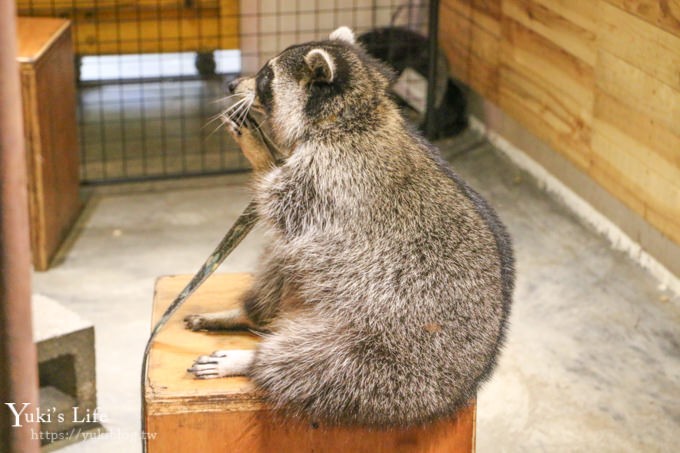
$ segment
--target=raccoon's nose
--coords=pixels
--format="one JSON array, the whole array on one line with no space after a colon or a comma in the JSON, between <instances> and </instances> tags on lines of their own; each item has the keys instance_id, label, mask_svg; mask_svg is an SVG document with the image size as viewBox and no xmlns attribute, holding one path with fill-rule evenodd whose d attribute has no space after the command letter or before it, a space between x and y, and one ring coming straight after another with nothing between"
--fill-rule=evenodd
<instances>
[{"instance_id":1,"label":"raccoon's nose","mask_svg":"<svg viewBox=\"0 0 680 453\"><path fill-rule=\"evenodd\" d=\"M230 92L230 93L234 93L237 86L238 86L240 79L236 78L238 79L235 79L228 84L228 88Z\"/></svg>"}]
</instances>

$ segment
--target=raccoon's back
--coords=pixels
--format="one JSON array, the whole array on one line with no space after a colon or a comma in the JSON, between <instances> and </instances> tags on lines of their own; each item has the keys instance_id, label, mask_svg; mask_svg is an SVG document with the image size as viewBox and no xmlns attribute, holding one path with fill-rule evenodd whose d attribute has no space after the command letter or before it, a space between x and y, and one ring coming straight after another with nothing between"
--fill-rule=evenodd
<instances>
[{"instance_id":1,"label":"raccoon's back","mask_svg":"<svg viewBox=\"0 0 680 453\"><path fill-rule=\"evenodd\" d=\"M512 256L506 232L492 209L439 160L438 155L416 145L415 156L397 156L387 164L365 165L362 174L349 175L338 165L315 174L336 176L334 183L299 185L316 205L318 224L304 222L314 233L305 235L305 241L289 242L289 270L294 273L301 299L310 302L308 309L278 320L273 334L263 340L250 374L274 405L292 414L334 425L355 425L377 427L408 426L450 415L469 402L494 367L506 324L512 286ZM413 167L404 166L409 159Z\"/></svg>"},{"instance_id":2,"label":"raccoon's back","mask_svg":"<svg viewBox=\"0 0 680 453\"><path fill-rule=\"evenodd\" d=\"M274 335L262 342L252 376L274 405L292 413L329 424L379 427L406 426L427 422L453 413L469 402L495 362L505 320L499 267L479 259L474 248L451 239L451 231L429 230L421 237L402 225L392 236L366 247L358 247L344 238L329 238L315 246L308 245L294 266L303 300L313 301L313 308L277 323ZM439 226L453 228L452 223ZM490 247L488 234L484 242Z\"/></svg>"}]
</instances>

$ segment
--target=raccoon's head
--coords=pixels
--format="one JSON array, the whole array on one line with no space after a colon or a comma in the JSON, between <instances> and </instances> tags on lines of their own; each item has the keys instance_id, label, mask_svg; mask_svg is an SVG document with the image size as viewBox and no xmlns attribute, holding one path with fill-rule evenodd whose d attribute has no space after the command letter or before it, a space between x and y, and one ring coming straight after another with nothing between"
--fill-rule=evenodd
<instances>
[{"instance_id":1,"label":"raccoon's head","mask_svg":"<svg viewBox=\"0 0 680 453\"><path fill-rule=\"evenodd\" d=\"M262 112L269 123L275 141L285 146L290 146L297 142L311 139L324 140L337 140L343 134L355 134L375 129L385 109L393 105L387 92L394 76L388 68L371 57L356 43L353 32L348 27L340 27L331 34L328 40L311 42L292 46L267 62L254 77L236 79L229 86L231 93L242 96L244 109L253 108Z\"/></svg>"}]
</instances>

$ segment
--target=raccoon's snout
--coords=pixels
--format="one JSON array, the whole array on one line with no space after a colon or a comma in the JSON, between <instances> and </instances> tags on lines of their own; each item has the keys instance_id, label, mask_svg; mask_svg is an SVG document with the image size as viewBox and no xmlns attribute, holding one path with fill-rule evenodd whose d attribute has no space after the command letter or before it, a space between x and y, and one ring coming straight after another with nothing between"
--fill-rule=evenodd
<instances>
[{"instance_id":1,"label":"raccoon's snout","mask_svg":"<svg viewBox=\"0 0 680 453\"><path fill-rule=\"evenodd\" d=\"M255 82L254 78L250 77L240 77L233 80L227 84L227 88L230 94L246 94L255 93Z\"/></svg>"},{"instance_id":2,"label":"raccoon's snout","mask_svg":"<svg viewBox=\"0 0 680 453\"><path fill-rule=\"evenodd\" d=\"M230 93L235 93L235 91L237 87L241 80L241 78L236 78L238 79L235 79L228 84L228 89Z\"/></svg>"}]
</instances>

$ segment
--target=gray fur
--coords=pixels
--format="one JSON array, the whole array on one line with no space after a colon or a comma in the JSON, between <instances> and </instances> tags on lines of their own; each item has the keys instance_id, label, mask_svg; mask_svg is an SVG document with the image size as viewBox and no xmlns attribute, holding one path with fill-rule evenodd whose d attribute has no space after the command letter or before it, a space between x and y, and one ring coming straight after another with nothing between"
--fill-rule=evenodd
<instances>
[{"instance_id":1,"label":"gray fur","mask_svg":"<svg viewBox=\"0 0 680 453\"><path fill-rule=\"evenodd\" d=\"M276 141L291 151L283 166L269 170L259 178L255 190L259 214L272 233L272 245L267 249L254 285L243 302L252 320L268 329L248 373L276 408L326 424L383 427L419 424L448 415L467 404L493 369L504 335L511 302L514 276L512 249L508 234L491 207L450 169L436 150L408 127L387 92L390 78L385 68L345 39L295 46L273 59L272 101L268 116ZM319 84L304 63L306 53L321 47L334 59L336 87Z\"/></svg>"}]
</instances>

